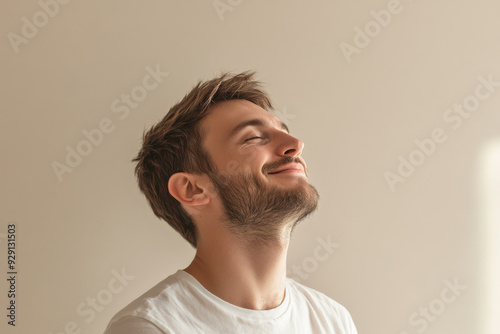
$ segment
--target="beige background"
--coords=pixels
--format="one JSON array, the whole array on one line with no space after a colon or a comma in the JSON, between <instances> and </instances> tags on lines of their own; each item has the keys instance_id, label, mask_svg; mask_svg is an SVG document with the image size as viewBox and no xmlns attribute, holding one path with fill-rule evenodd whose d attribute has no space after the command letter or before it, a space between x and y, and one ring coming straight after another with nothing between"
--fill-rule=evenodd
<instances>
[{"instance_id":1,"label":"beige background","mask_svg":"<svg viewBox=\"0 0 500 334\"><path fill-rule=\"evenodd\" d=\"M18 242L17 327L6 325L7 281L0 280L1 333L101 333L112 315L155 283L188 264L195 251L165 223L156 219L136 185L131 160L138 150L143 129L159 120L199 79L207 79L223 70L240 71L254 68L271 93L276 106L293 133L306 143L304 154L314 184L321 194L320 209L295 230L288 262L303 269L301 282L330 296L349 308L360 333L383 334L422 333L497 334L500 328L491 315L500 313L498 301L499 263L499 169L500 87L496 87L456 129L442 118L448 109L474 95L480 76L500 82L500 26L498 1L401 0L399 6L389 1L221 1L231 8L219 16L212 1L74 1L54 7L46 23L38 1L1 2L2 66L0 133L1 277L6 277L7 224L16 222ZM413 141L430 138L434 128L441 128L446 138L393 192L383 176L386 171L397 173L400 155L406 159L418 148ZM81 131L96 129L104 118L115 126L70 173L63 173L61 183L53 169L54 160L64 165L68 146L74 149L86 138ZM148 66L170 74L123 119L110 107L122 94L139 93ZM398 11L380 31L372 30L369 44L346 58L341 50L341 42L355 45L356 29L378 29L371 11L383 11L389 7ZM38 31L15 47L10 40L36 15ZM339 246L327 257L315 250L328 238ZM133 278L119 289L112 272L123 270ZM454 294L445 289L446 302L440 298L447 281L467 287ZM431 322L419 314L429 308ZM86 304L97 298L97 311Z\"/></svg>"}]
</instances>

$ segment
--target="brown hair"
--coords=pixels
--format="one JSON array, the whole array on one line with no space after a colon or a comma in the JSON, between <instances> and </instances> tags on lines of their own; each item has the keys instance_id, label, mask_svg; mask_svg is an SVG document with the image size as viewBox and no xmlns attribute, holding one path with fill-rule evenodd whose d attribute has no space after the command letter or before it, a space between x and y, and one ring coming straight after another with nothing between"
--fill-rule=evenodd
<instances>
[{"instance_id":1,"label":"brown hair","mask_svg":"<svg viewBox=\"0 0 500 334\"><path fill-rule=\"evenodd\" d=\"M135 170L140 190L144 193L155 215L169 223L179 233L195 248L197 244L197 233L196 226L177 200L168 192L168 182L170 177L177 172L184 172L198 174L209 173L215 170L210 155L203 146L203 135L198 125L201 119L206 116L210 108L217 103L228 100L241 99L247 100L267 110L273 109L269 96L261 87L261 83L254 79L254 72L247 71L239 74L223 73L219 77L204 82L200 81L180 102L173 106L162 120L143 133L143 145L137 156L132 161L137 163Z\"/></svg>"}]
</instances>

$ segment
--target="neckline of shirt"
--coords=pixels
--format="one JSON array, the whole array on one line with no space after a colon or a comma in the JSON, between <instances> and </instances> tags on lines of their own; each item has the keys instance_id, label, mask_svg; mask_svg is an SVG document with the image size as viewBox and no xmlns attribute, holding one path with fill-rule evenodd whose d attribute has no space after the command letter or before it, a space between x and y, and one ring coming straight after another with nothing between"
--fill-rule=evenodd
<instances>
[{"instance_id":1,"label":"neckline of shirt","mask_svg":"<svg viewBox=\"0 0 500 334\"><path fill-rule=\"evenodd\" d=\"M213 294L204 287L195 277L183 270L179 269L175 275L186 281L192 285L207 298L224 310L228 311L243 318L248 318L254 321L257 320L263 320L263 321L276 319L285 314L289 307L292 296L291 295L292 290L289 285L289 279L286 280L285 295L284 299L280 305L272 309L266 310L256 310L244 308L230 303Z\"/></svg>"}]
</instances>

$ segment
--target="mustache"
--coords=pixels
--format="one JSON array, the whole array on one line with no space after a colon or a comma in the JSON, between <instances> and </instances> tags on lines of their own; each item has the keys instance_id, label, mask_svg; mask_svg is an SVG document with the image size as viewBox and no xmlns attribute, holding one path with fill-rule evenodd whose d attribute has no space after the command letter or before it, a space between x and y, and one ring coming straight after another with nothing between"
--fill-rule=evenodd
<instances>
[{"instance_id":1,"label":"mustache","mask_svg":"<svg viewBox=\"0 0 500 334\"><path fill-rule=\"evenodd\" d=\"M291 163L298 163L302 165L307 176L307 171L304 164L303 163L299 157L290 157L288 156L284 158L272 163L266 164L262 167L262 173L266 174L269 170L273 170L284 165Z\"/></svg>"}]
</instances>

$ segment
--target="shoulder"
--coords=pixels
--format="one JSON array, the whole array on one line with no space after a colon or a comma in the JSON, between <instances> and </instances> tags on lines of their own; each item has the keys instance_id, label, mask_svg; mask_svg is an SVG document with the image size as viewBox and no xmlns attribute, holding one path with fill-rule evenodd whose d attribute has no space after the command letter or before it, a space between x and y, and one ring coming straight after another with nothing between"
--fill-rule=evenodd
<instances>
[{"instance_id":1,"label":"shoulder","mask_svg":"<svg viewBox=\"0 0 500 334\"><path fill-rule=\"evenodd\" d=\"M344 306L320 291L314 289L301 284L290 278L287 278L287 287L290 288L293 295L294 302L298 308L307 308L308 312L312 312L319 316L334 320L339 326L345 330L345 333L357 333L351 316L348 310Z\"/></svg>"},{"instance_id":2,"label":"shoulder","mask_svg":"<svg viewBox=\"0 0 500 334\"><path fill-rule=\"evenodd\" d=\"M179 270L175 274L171 275L144 293L129 304L116 314L114 316L109 323L106 334L125 333L142 333L147 334L166 333L167 331L165 324L169 316L176 316L170 313L176 309L171 307L173 304L177 304L184 298L186 298L186 290L189 290L189 284L186 280L183 272ZM129 328L126 326L133 326L137 327L135 332L123 331L122 328ZM148 331L144 331L143 326Z\"/></svg>"},{"instance_id":3,"label":"shoulder","mask_svg":"<svg viewBox=\"0 0 500 334\"><path fill-rule=\"evenodd\" d=\"M104 334L165 334L165 332L161 330L155 325L151 322L145 319L138 317L128 316L120 318L109 325Z\"/></svg>"},{"instance_id":4,"label":"shoulder","mask_svg":"<svg viewBox=\"0 0 500 334\"><path fill-rule=\"evenodd\" d=\"M311 303L324 305L335 309L341 312L345 312L347 311L344 306L339 303L325 294L319 291L299 283L289 277L287 280L287 287L289 287L299 300L306 300Z\"/></svg>"}]
</instances>

